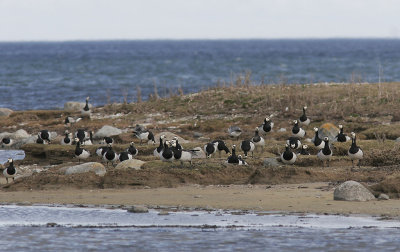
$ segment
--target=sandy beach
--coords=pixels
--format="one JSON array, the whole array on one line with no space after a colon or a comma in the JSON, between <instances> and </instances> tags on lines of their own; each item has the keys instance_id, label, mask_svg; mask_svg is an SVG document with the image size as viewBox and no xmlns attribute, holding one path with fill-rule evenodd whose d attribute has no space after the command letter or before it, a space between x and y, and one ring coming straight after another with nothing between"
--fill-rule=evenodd
<instances>
[{"instance_id":1,"label":"sandy beach","mask_svg":"<svg viewBox=\"0 0 400 252\"><path fill-rule=\"evenodd\" d=\"M327 183L304 183L302 184L264 185L212 185L208 186L190 185L176 188L134 189L115 189L85 190L71 189L36 191L0 192L0 199L1 203L38 204L63 204L86 205L119 205L123 206L138 205L144 205L150 207L164 206L169 207L175 207L179 206L187 208L244 210L267 211L277 211L301 213L336 214L362 214L378 216L400 216L399 200L395 200L360 202L333 201L333 188Z\"/></svg>"}]
</instances>

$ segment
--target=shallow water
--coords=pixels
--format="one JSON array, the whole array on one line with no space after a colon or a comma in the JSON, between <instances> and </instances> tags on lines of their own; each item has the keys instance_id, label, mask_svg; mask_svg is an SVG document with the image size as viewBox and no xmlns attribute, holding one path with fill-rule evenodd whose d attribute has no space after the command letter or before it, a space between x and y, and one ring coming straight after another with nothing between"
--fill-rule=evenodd
<instances>
[{"instance_id":1,"label":"shallow water","mask_svg":"<svg viewBox=\"0 0 400 252\"><path fill-rule=\"evenodd\" d=\"M125 210L116 209L56 207L40 206L12 206L6 205L0 207L0 247L5 250L27 251L66 250L106 251L110 250L117 251L129 250L140 251L276 251L291 251L295 250L316 251L351 251L396 250L400 245L397 238L400 234L400 222L395 220L385 221L370 217L349 217L334 215L304 215L298 216L279 213L265 213L261 214L224 211L213 211L171 212L167 215L159 215L159 211L153 210L144 214L129 213Z\"/></svg>"},{"instance_id":2,"label":"shallow water","mask_svg":"<svg viewBox=\"0 0 400 252\"><path fill-rule=\"evenodd\" d=\"M0 164L3 164L7 162L9 158L11 158L15 160L21 160L25 158L25 152L22 150L0 150Z\"/></svg>"}]
</instances>

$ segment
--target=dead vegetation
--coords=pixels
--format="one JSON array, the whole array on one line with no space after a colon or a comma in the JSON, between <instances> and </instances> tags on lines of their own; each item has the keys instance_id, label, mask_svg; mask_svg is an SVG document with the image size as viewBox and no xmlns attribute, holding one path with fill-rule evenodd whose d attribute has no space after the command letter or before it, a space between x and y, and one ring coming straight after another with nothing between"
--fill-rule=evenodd
<instances>
[{"instance_id":1,"label":"dead vegetation","mask_svg":"<svg viewBox=\"0 0 400 252\"><path fill-rule=\"evenodd\" d=\"M229 125L239 125L244 132L239 139L246 139L252 137L255 127L260 125L265 117L272 115L272 120L275 124L274 131L266 136L267 145L263 153L256 153L256 158L248 159L249 167L236 167L226 166L223 159L196 160L193 168L181 168L174 164L162 163L151 155L156 146L150 145L137 146L140 152L138 159L148 161L142 171L110 171L103 179L93 176L89 176L87 187L161 186L174 186L184 183L213 184L276 183L289 183L325 181L343 181L347 179L368 182L384 182L387 176L395 176L398 172L396 168L400 162L399 146L394 140L400 136L397 108L400 104L400 90L397 83L371 84L358 83L344 84L272 85L253 85L248 74L232 82L194 94L173 94L168 98L157 97L143 102L139 96L136 103L112 104L94 109L94 116L92 120L82 120L70 128L63 125L65 115L79 116L79 112L53 111L16 111L6 120L0 120L0 132L24 129L33 135L44 128L62 135L67 128L72 132L79 128L95 131L106 125L129 130L116 138L115 150L120 151L127 147L130 141L139 142L133 136L130 130L135 124L144 124L155 133L169 131L179 135L190 141L184 148L201 147L212 139L224 139L229 146L241 143L229 138L226 132ZM351 172L351 163L346 157L350 143L334 143L334 157L331 163L331 168L322 168L318 159L314 156L299 158L295 165L290 167L270 168L263 166L263 159L267 157L275 157L283 151L283 142L290 134L292 120L298 118L304 105L308 106L308 115L313 121L306 129L308 137L314 136L313 127L318 127L325 122L344 125L345 133L356 132L358 137L358 143L366 154L361 167ZM55 165L73 161L74 146L61 146L53 144L47 146L34 144L23 146L28 156L22 163L26 164ZM81 187L86 185L79 185L83 179L65 178L59 174L48 171L17 182L14 189L19 186L27 187L47 184L54 186L58 183ZM308 142L312 155L318 151ZM201 138L194 138L194 131L203 134ZM98 145L87 147L93 154ZM92 157L91 161L99 161L98 157ZM382 185L379 190L390 190ZM280 127L287 130L279 132Z\"/></svg>"}]
</instances>

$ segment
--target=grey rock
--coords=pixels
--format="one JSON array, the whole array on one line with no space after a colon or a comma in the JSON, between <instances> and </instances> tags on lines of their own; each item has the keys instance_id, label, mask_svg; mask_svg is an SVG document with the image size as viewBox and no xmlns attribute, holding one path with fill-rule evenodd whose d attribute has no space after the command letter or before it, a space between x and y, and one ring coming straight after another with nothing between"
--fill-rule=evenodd
<instances>
[{"instance_id":1,"label":"grey rock","mask_svg":"<svg viewBox=\"0 0 400 252\"><path fill-rule=\"evenodd\" d=\"M199 132L194 132L193 135L194 138L199 138L203 136L203 134Z\"/></svg>"},{"instance_id":2,"label":"grey rock","mask_svg":"<svg viewBox=\"0 0 400 252\"><path fill-rule=\"evenodd\" d=\"M277 131L280 132L286 132L287 131L286 128L281 128Z\"/></svg>"},{"instance_id":3,"label":"grey rock","mask_svg":"<svg viewBox=\"0 0 400 252\"><path fill-rule=\"evenodd\" d=\"M100 163L94 162L87 162L89 163L84 163L82 164L69 167L65 167L60 169L60 171L64 173L66 175L81 173L94 172L95 174L99 176L104 176L106 172L105 166Z\"/></svg>"},{"instance_id":4,"label":"grey rock","mask_svg":"<svg viewBox=\"0 0 400 252\"><path fill-rule=\"evenodd\" d=\"M21 129L17 130L17 131L13 133L11 137L14 139L23 139L28 138L32 135L28 134L25 130L22 129Z\"/></svg>"},{"instance_id":5,"label":"grey rock","mask_svg":"<svg viewBox=\"0 0 400 252\"><path fill-rule=\"evenodd\" d=\"M367 201L375 199L374 195L366 188L361 184L355 181L346 181L336 188L334 192L334 200L355 201Z\"/></svg>"},{"instance_id":6,"label":"grey rock","mask_svg":"<svg viewBox=\"0 0 400 252\"><path fill-rule=\"evenodd\" d=\"M77 102L69 101L71 102L66 102L64 105L64 110L69 111L80 111L85 107L86 103L84 102ZM92 106L89 102L89 108L92 108Z\"/></svg>"},{"instance_id":7,"label":"grey rock","mask_svg":"<svg viewBox=\"0 0 400 252\"><path fill-rule=\"evenodd\" d=\"M194 151L192 155L192 158L195 159L201 159L206 158L206 154L205 153L201 147L196 147L191 150L195 150Z\"/></svg>"},{"instance_id":8,"label":"grey rock","mask_svg":"<svg viewBox=\"0 0 400 252\"><path fill-rule=\"evenodd\" d=\"M50 132L50 139L52 140L56 138L57 138L58 134L55 132Z\"/></svg>"},{"instance_id":9,"label":"grey rock","mask_svg":"<svg viewBox=\"0 0 400 252\"><path fill-rule=\"evenodd\" d=\"M101 139L105 137L109 137L118 135L122 133L122 130L119 129L112 126L106 125L99 129L93 136L93 138L97 139Z\"/></svg>"},{"instance_id":10,"label":"grey rock","mask_svg":"<svg viewBox=\"0 0 400 252\"><path fill-rule=\"evenodd\" d=\"M379 200L388 200L391 198L386 194L380 194L378 197Z\"/></svg>"},{"instance_id":11,"label":"grey rock","mask_svg":"<svg viewBox=\"0 0 400 252\"><path fill-rule=\"evenodd\" d=\"M188 143L190 142L177 135L173 133L166 131L165 132L161 132L155 135L155 139L156 143L159 143L159 139L161 135L165 135L166 139L169 140L173 139L173 137L177 137L180 144L184 143Z\"/></svg>"},{"instance_id":12,"label":"grey rock","mask_svg":"<svg viewBox=\"0 0 400 252\"><path fill-rule=\"evenodd\" d=\"M281 166L281 162L280 164L276 158L265 158L263 162L263 165L267 167L277 167Z\"/></svg>"},{"instance_id":13,"label":"grey rock","mask_svg":"<svg viewBox=\"0 0 400 252\"><path fill-rule=\"evenodd\" d=\"M6 108L0 108L0 117L6 116L4 117L6 117L10 115L12 112L13 114L13 110Z\"/></svg>"},{"instance_id":14,"label":"grey rock","mask_svg":"<svg viewBox=\"0 0 400 252\"><path fill-rule=\"evenodd\" d=\"M118 164L118 165L114 168L118 170L122 170L131 169L140 170L144 163L146 162L136 159L132 159L130 160L126 160Z\"/></svg>"},{"instance_id":15,"label":"grey rock","mask_svg":"<svg viewBox=\"0 0 400 252\"><path fill-rule=\"evenodd\" d=\"M339 130L336 126L331 123L325 123L319 127L318 134L319 134L319 138L324 139L322 138L328 137L330 142L336 141L335 140L335 139L339 132Z\"/></svg>"},{"instance_id":16,"label":"grey rock","mask_svg":"<svg viewBox=\"0 0 400 252\"><path fill-rule=\"evenodd\" d=\"M147 207L143 206L138 206L138 205L127 209L128 212L133 213L148 213L149 211Z\"/></svg>"}]
</instances>

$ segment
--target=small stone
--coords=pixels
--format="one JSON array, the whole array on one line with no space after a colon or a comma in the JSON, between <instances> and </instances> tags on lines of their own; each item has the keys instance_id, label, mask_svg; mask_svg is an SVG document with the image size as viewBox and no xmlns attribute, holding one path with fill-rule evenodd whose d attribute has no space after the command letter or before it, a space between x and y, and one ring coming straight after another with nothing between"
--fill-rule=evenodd
<instances>
[{"instance_id":1,"label":"small stone","mask_svg":"<svg viewBox=\"0 0 400 252\"><path fill-rule=\"evenodd\" d=\"M386 194L380 194L378 197L379 200L388 200L391 198Z\"/></svg>"},{"instance_id":2,"label":"small stone","mask_svg":"<svg viewBox=\"0 0 400 252\"><path fill-rule=\"evenodd\" d=\"M286 128L281 128L277 131L280 132L286 132L287 131Z\"/></svg>"},{"instance_id":3,"label":"small stone","mask_svg":"<svg viewBox=\"0 0 400 252\"><path fill-rule=\"evenodd\" d=\"M263 162L263 165L267 167L277 167L281 165L276 158L265 158Z\"/></svg>"},{"instance_id":4,"label":"small stone","mask_svg":"<svg viewBox=\"0 0 400 252\"><path fill-rule=\"evenodd\" d=\"M132 207L127 209L128 212L133 213L148 213L149 211L147 207L143 206L134 206Z\"/></svg>"},{"instance_id":5,"label":"small stone","mask_svg":"<svg viewBox=\"0 0 400 252\"><path fill-rule=\"evenodd\" d=\"M131 160L126 160L118 164L115 168L117 170L122 170L131 169L140 170L144 163L146 162L136 159L129 159Z\"/></svg>"},{"instance_id":6,"label":"small stone","mask_svg":"<svg viewBox=\"0 0 400 252\"><path fill-rule=\"evenodd\" d=\"M193 135L194 138L199 138L203 136L203 134L199 132L194 132Z\"/></svg>"},{"instance_id":7,"label":"small stone","mask_svg":"<svg viewBox=\"0 0 400 252\"><path fill-rule=\"evenodd\" d=\"M158 213L158 215L163 216L169 215L169 212L167 211L162 211Z\"/></svg>"}]
</instances>

